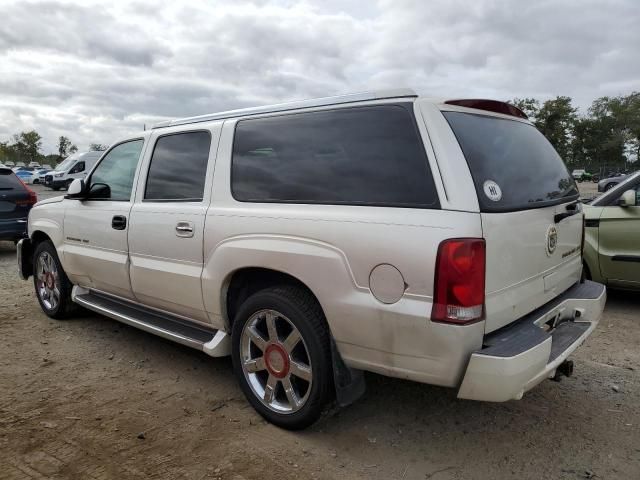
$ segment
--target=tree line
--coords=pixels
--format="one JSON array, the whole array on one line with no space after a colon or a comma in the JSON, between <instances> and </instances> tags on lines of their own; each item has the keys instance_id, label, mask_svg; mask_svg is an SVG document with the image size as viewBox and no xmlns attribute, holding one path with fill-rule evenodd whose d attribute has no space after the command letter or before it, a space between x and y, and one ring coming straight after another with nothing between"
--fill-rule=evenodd
<instances>
[{"instance_id":1,"label":"tree line","mask_svg":"<svg viewBox=\"0 0 640 480\"><path fill-rule=\"evenodd\" d=\"M12 136L12 141L0 142L0 163L14 162L12 163L22 162L26 165L32 162L54 165L58 163L68 156L77 152L78 148L67 136L60 136L58 140L58 149L57 153L45 155L41 152L42 144L42 137L37 131L32 130L25 132L21 132ZM106 150L108 146L97 143L91 143L89 150L100 151Z\"/></svg>"},{"instance_id":2,"label":"tree line","mask_svg":"<svg viewBox=\"0 0 640 480\"><path fill-rule=\"evenodd\" d=\"M590 172L603 174L613 171L630 171L640 169L639 157L640 153L640 92L634 92L628 95L612 97L605 96L594 100L585 114L580 114L577 108L573 105L571 97L561 96L542 102L534 98L514 99L511 103L524 111L539 130L548 138L570 169L575 168L583 168Z\"/></svg>"}]
</instances>

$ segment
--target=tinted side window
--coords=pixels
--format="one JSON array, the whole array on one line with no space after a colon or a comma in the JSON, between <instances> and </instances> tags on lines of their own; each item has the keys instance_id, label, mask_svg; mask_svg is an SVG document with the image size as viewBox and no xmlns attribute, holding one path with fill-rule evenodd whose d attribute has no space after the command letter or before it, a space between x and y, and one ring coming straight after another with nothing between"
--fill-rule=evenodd
<instances>
[{"instance_id":1,"label":"tinted side window","mask_svg":"<svg viewBox=\"0 0 640 480\"><path fill-rule=\"evenodd\" d=\"M410 110L400 105L382 105L380 106L351 108L240 121L236 127L232 161L232 192L235 199L242 201L370 205L433 208L438 206L437 195L422 142Z\"/></svg>"},{"instance_id":2,"label":"tinted side window","mask_svg":"<svg viewBox=\"0 0 640 480\"><path fill-rule=\"evenodd\" d=\"M167 201L172 200L201 201L203 197L206 172L211 141L211 136L209 132L200 131L168 135L159 138L156 143L151 160L145 195L145 200L156 200Z\"/></svg>"},{"instance_id":3,"label":"tinted side window","mask_svg":"<svg viewBox=\"0 0 640 480\"><path fill-rule=\"evenodd\" d=\"M109 185L110 190L109 200L126 201L130 200L134 176L144 142L143 140L134 140L117 145L113 149L109 151L91 175L91 185L98 183Z\"/></svg>"}]
</instances>

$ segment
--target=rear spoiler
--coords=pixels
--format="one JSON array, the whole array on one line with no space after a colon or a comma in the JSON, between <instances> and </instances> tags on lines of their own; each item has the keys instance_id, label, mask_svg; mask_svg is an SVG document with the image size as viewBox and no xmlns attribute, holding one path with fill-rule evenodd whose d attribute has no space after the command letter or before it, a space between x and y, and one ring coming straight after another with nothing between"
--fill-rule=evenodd
<instances>
[{"instance_id":1,"label":"rear spoiler","mask_svg":"<svg viewBox=\"0 0 640 480\"><path fill-rule=\"evenodd\" d=\"M444 102L445 104L465 107L498 113L526 119L529 117L520 109L508 103L494 100L480 99L458 99L456 100L448 100Z\"/></svg>"}]
</instances>

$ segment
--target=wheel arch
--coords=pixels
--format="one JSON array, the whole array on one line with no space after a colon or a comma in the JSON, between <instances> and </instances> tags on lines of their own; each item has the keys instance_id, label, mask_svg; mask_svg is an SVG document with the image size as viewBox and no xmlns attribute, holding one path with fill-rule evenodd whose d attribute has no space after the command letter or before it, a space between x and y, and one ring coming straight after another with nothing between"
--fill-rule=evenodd
<instances>
[{"instance_id":1,"label":"wheel arch","mask_svg":"<svg viewBox=\"0 0 640 480\"><path fill-rule=\"evenodd\" d=\"M229 332L233 323L235 314L244 300L254 293L268 287L278 285L293 285L305 290L315 299L326 318L326 314L317 296L309 286L293 275L282 271L270 268L250 266L239 268L229 273L226 277L223 283L221 304L223 308L223 317Z\"/></svg>"}]
</instances>

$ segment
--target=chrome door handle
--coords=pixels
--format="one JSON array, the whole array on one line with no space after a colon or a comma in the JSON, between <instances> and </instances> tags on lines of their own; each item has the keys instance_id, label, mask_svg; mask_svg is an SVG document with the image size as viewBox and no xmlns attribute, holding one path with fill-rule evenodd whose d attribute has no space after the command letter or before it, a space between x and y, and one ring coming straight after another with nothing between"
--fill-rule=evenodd
<instances>
[{"instance_id":1,"label":"chrome door handle","mask_svg":"<svg viewBox=\"0 0 640 480\"><path fill-rule=\"evenodd\" d=\"M177 236L184 237L193 237L194 231L193 222L182 221L178 222L175 228Z\"/></svg>"}]
</instances>

